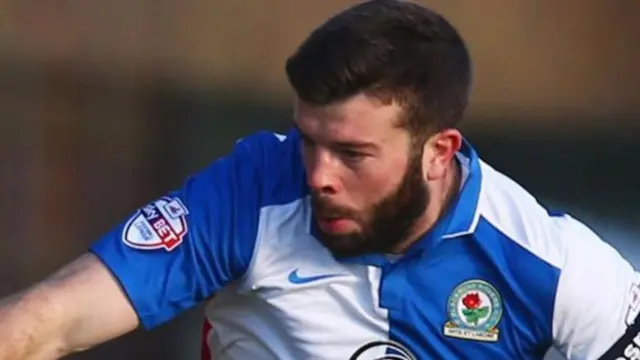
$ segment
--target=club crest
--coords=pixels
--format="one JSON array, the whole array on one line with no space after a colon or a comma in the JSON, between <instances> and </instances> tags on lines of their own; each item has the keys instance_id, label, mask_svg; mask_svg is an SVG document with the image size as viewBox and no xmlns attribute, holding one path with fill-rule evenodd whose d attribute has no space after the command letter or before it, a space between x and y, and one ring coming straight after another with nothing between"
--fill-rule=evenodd
<instances>
[{"instance_id":1,"label":"club crest","mask_svg":"<svg viewBox=\"0 0 640 360\"><path fill-rule=\"evenodd\" d=\"M486 281L474 279L464 282L456 287L450 296L447 304L448 320L444 326L444 335L457 338L489 342L496 342L499 337L498 325L501 319L503 311L502 300L497 290Z\"/></svg>"}]
</instances>

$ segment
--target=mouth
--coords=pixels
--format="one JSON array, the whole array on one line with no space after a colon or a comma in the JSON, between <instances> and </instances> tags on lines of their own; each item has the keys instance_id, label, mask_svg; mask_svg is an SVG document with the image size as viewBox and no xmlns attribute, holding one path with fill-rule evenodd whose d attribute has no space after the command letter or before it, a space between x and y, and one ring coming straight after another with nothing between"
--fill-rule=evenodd
<instances>
[{"instance_id":1,"label":"mouth","mask_svg":"<svg viewBox=\"0 0 640 360\"><path fill-rule=\"evenodd\" d=\"M355 224L354 220L344 217L318 217L317 220L319 228L326 233L333 234L339 234L352 232L354 228Z\"/></svg>"}]
</instances>

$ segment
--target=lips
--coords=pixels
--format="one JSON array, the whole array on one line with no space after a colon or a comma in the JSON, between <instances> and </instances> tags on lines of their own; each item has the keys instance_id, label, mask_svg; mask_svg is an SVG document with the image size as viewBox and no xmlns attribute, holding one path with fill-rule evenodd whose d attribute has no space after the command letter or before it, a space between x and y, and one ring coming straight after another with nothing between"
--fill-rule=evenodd
<instances>
[{"instance_id":1,"label":"lips","mask_svg":"<svg viewBox=\"0 0 640 360\"><path fill-rule=\"evenodd\" d=\"M346 208L339 207L333 204L325 198L317 197L312 197L313 211L320 229L326 233L333 234L346 233L353 231L354 219Z\"/></svg>"},{"instance_id":2,"label":"lips","mask_svg":"<svg viewBox=\"0 0 640 360\"><path fill-rule=\"evenodd\" d=\"M331 217L329 218L325 217L321 217L317 220L319 226L321 230L327 233L344 233L349 232L353 224L353 220L345 217Z\"/></svg>"},{"instance_id":3,"label":"lips","mask_svg":"<svg viewBox=\"0 0 640 360\"><path fill-rule=\"evenodd\" d=\"M347 211L343 209L334 207L322 206L316 206L314 209L315 216L319 219L327 220L346 219L350 219L352 218L351 214Z\"/></svg>"}]
</instances>

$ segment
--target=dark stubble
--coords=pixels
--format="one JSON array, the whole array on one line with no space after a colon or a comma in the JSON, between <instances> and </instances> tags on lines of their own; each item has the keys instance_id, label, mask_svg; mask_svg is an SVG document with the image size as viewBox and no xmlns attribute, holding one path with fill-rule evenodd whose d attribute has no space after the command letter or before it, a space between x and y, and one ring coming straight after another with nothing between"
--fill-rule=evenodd
<instances>
[{"instance_id":1,"label":"dark stubble","mask_svg":"<svg viewBox=\"0 0 640 360\"><path fill-rule=\"evenodd\" d=\"M424 212L429 200L429 193L422 174L422 146L419 151L412 151L410 160L400 183L394 191L383 198L370 208L368 219L364 219L352 210L332 204L330 200L317 193L313 193L311 197L314 213L324 217L342 217L358 221L362 228L360 232L348 234L330 234L319 230L317 235L320 241L337 257L350 257L374 253L392 253L395 248L407 239L416 222Z\"/></svg>"}]
</instances>

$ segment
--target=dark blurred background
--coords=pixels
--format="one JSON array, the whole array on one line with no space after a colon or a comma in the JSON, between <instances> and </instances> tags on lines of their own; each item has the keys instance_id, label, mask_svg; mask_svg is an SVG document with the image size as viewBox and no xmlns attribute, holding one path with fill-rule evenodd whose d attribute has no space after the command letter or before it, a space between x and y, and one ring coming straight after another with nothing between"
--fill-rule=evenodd
<instances>
[{"instance_id":1,"label":"dark blurred background","mask_svg":"<svg viewBox=\"0 0 640 360\"><path fill-rule=\"evenodd\" d=\"M292 96L283 71L284 61L304 37L327 17L354 2L343 0L254 0L238 2L229 0L55 1L4 0L0 9L0 224L7 232L0 244L0 297L29 285L81 254L89 244L139 205L180 185L185 177L228 151L237 138L259 129L286 129ZM640 174L637 163L640 108L640 1L613 1L499 0L493 1L434 0L422 2L448 17L467 41L474 60L475 78L473 100L463 129L486 161L511 176L551 206L564 208L583 220L640 266L639 226ZM140 331L71 358L76 359L197 359L200 343L200 309L195 309L151 333Z\"/></svg>"}]
</instances>

